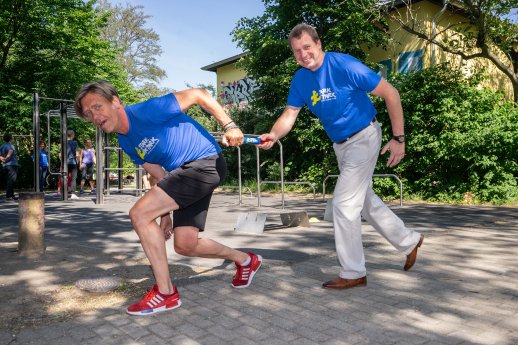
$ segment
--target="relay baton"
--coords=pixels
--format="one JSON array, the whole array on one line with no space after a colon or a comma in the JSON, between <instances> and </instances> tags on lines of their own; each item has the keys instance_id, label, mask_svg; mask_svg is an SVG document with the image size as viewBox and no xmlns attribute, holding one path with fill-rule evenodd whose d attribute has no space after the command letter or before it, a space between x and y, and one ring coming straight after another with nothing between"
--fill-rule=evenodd
<instances>
[{"instance_id":1,"label":"relay baton","mask_svg":"<svg viewBox=\"0 0 518 345\"><path fill-rule=\"evenodd\" d=\"M250 144L255 145L262 144L271 140L262 140L258 137L256 137L244 136L244 144Z\"/></svg>"}]
</instances>

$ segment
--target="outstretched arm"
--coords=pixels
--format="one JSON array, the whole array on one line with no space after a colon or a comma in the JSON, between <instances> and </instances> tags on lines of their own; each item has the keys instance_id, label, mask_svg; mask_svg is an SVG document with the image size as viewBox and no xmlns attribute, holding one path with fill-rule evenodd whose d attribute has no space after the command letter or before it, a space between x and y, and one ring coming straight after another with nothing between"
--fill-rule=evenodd
<instances>
[{"instance_id":1,"label":"outstretched arm","mask_svg":"<svg viewBox=\"0 0 518 345\"><path fill-rule=\"evenodd\" d=\"M220 124L224 129L229 128L224 134L222 138L222 143L227 146L237 146L243 144L243 134L222 107L206 90L199 88L195 88L191 89L175 92L174 94L183 112L185 111L194 105L198 105L213 116Z\"/></svg>"},{"instance_id":2,"label":"outstretched arm","mask_svg":"<svg viewBox=\"0 0 518 345\"><path fill-rule=\"evenodd\" d=\"M279 140L288 134L292 128L297 118L301 108L291 107L293 106L287 106L284 110L271 129L270 133L261 134L260 138L263 143L257 146L263 149L269 149Z\"/></svg>"}]
</instances>

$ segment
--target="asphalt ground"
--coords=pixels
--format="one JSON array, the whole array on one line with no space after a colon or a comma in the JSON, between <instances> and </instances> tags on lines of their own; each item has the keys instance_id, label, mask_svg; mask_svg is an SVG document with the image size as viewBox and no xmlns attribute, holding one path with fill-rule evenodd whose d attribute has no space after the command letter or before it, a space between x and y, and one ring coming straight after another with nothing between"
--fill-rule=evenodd
<instances>
[{"instance_id":1,"label":"asphalt ground","mask_svg":"<svg viewBox=\"0 0 518 345\"><path fill-rule=\"evenodd\" d=\"M75 283L80 279L110 276L133 282L153 284L152 274L127 215L136 196L111 194L104 205L96 205L88 194L64 203L47 194L45 206L45 255L35 258L22 257L16 251L18 236L18 203L0 201L0 287L4 301L0 305L0 313L6 321L0 329L0 344L269 344L518 344L518 207L464 206L429 204L390 205L407 225L426 235L415 265L409 273L401 270L406 257L398 252L367 224L362 224L369 285L348 290L328 290L321 287L322 282L335 277L339 270L334 247L332 223L323 220L326 203L320 199L286 196L284 211L278 195L261 197L263 207L257 207L257 198L245 198L239 206L237 194L215 193L209 213L206 231L201 235L242 250L255 252L263 256L264 262L248 289L234 289L229 285L235 270L233 263L222 260L186 258L173 253L171 240L167 242L172 276L182 298L182 306L172 311L141 317L127 315L124 308L136 300L111 300L109 294L92 294L100 307L75 306L77 312L66 318L54 313L48 298L59 293L63 297L88 293L76 291ZM234 231L238 215L258 210L268 215L264 233L254 234ZM319 221L310 223L310 227L283 227L279 213L304 210ZM37 307L27 308L32 314L23 313L24 308L35 301L42 301ZM44 314L44 322L26 322L20 327L20 318L42 320Z\"/></svg>"}]
</instances>

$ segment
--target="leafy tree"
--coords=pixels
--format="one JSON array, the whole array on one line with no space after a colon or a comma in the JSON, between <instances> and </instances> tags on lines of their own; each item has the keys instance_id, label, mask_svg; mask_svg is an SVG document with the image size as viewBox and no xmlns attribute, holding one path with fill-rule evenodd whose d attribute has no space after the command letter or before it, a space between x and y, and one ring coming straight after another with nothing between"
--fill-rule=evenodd
<instances>
[{"instance_id":1,"label":"leafy tree","mask_svg":"<svg viewBox=\"0 0 518 345\"><path fill-rule=\"evenodd\" d=\"M146 28L146 21L150 16L144 14L142 5L136 5L126 4L126 6L118 5L112 6L107 0L100 0L98 8L103 13L108 14L109 18L107 24L102 30L102 39L110 42L117 51L117 56L127 73L127 80L136 85L148 82L158 82L166 75L165 71L157 66L157 58L162 52L159 42L159 35L151 28Z\"/></svg>"},{"instance_id":2,"label":"leafy tree","mask_svg":"<svg viewBox=\"0 0 518 345\"><path fill-rule=\"evenodd\" d=\"M405 159L395 169L396 174L405 178L405 193L417 195L428 200L451 201L461 202L465 201L501 203L518 198L518 142L515 137L518 132L518 110L511 101L505 102L502 95L491 90L478 88L481 75L467 77L457 70L452 70L446 65L440 65L409 75L394 75L391 81L399 90L405 114L405 125L409 140L407 146ZM382 124L388 123L388 115L381 99L375 99L378 111L378 118ZM377 172L386 172L386 160L380 159L377 168ZM390 132L385 130L385 143L389 138Z\"/></svg>"},{"instance_id":3,"label":"leafy tree","mask_svg":"<svg viewBox=\"0 0 518 345\"><path fill-rule=\"evenodd\" d=\"M518 102L518 24L511 14L518 6L518 0L461 0L457 1L443 0L443 5L454 11L459 11L464 19L457 23L452 23L442 31L438 30L433 33L423 27L415 17L415 13L412 9L412 1L402 1L406 6L408 15L402 16L393 11L391 17L399 23L403 29L428 42L436 45L446 52L460 56L465 60L470 60L476 58L483 58L488 60L509 78L513 86L515 103ZM445 30L450 33L446 36L442 35Z\"/></svg>"},{"instance_id":4,"label":"leafy tree","mask_svg":"<svg viewBox=\"0 0 518 345\"><path fill-rule=\"evenodd\" d=\"M132 93L125 80L125 74L118 62L114 51L108 43L100 40L100 30L106 22L106 16L98 15L94 10L94 1L72 0L12 0L0 2L0 132L12 132L16 135L30 135L32 131L32 91L38 91L40 95L53 98L72 99L79 85L91 80L102 79L109 79L124 93ZM20 171L19 186L32 186L32 170L26 164ZM43 101L40 109L41 113L58 108L59 103L51 101ZM54 117L51 124L55 131L51 132L53 142L59 142L59 125ZM84 129L88 127L87 123L70 121L79 137ZM21 162L31 162L30 158L21 156ZM30 157L30 152L19 152Z\"/></svg>"},{"instance_id":5,"label":"leafy tree","mask_svg":"<svg viewBox=\"0 0 518 345\"><path fill-rule=\"evenodd\" d=\"M139 87L138 92L142 100L146 100L150 98L157 97L170 93L174 92L174 90L168 88L162 87L157 86L155 83L149 82L147 82L143 84L143 85Z\"/></svg>"}]
</instances>

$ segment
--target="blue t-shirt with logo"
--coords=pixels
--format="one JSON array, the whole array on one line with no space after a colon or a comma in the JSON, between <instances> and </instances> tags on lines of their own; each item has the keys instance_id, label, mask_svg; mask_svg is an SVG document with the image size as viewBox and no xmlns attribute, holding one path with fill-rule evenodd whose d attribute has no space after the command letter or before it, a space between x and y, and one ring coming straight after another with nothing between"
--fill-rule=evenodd
<instances>
[{"instance_id":1,"label":"blue t-shirt with logo","mask_svg":"<svg viewBox=\"0 0 518 345\"><path fill-rule=\"evenodd\" d=\"M346 54L331 52L326 52L322 66L314 72L303 67L297 71L292 81L288 97L287 105L300 108L306 105L320 119L326 132L333 142L338 142L347 138L352 134L366 127L375 116L376 111L368 95L380 82L381 77L357 59Z\"/></svg>"},{"instance_id":2,"label":"blue t-shirt with logo","mask_svg":"<svg viewBox=\"0 0 518 345\"><path fill-rule=\"evenodd\" d=\"M135 164L151 163L160 165L168 171L172 171L186 162L212 156L220 153L221 149L207 130L192 118L182 112L176 97L172 93L161 97L153 98L141 103L125 107L129 123L129 129L127 134L118 134L119 145L130 157Z\"/></svg>"}]
</instances>

